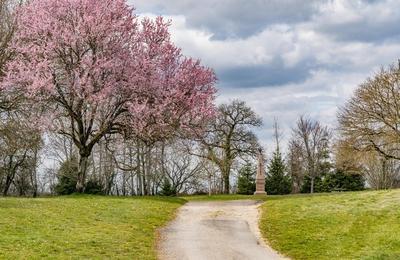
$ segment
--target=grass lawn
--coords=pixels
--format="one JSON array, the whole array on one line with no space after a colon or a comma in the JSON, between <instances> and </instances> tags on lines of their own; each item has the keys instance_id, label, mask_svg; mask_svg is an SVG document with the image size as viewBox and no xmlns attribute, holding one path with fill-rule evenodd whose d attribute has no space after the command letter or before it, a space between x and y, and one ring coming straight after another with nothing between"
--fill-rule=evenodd
<instances>
[{"instance_id":1,"label":"grass lawn","mask_svg":"<svg viewBox=\"0 0 400 260\"><path fill-rule=\"evenodd\" d=\"M400 189L389 191L373 191L346 193L306 195L272 196L221 195L211 196L189 196L181 198L158 198L144 197L127 198L92 196L72 196L31 199L21 198L0 198L0 259L81 258L155 259L156 229L166 224L174 215L175 210L186 201L198 201L252 199L266 200L262 207L262 217L260 221L260 229L273 248L294 259L400 259Z\"/></svg>"},{"instance_id":2,"label":"grass lawn","mask_svg":"<svg viewBox=\"0 0 400 260\"><path fill-rule=\"evenodd\" d=\"M262 207L262 218L260 222L260 229L273 248L294 259L400 259L400 190L392 190L388 191L374 191L328 194L313 195L275 196L268 197Z\"/></svg>"},{"instance_id":3,"label":"grass lawn","mask_svg":"<svg viewBox=\"0 0 400 260\"><path fill-rule=\"evenodd\" d=\"M0 258L12 259L63 258L95 258L156 259L155 249L156 229L164 224L172 218L176 209L183 204L184 200L177 198L123 198L92 196L69 196L63 197L30 199L18 198L0 198Z\"/></svg>"}]
</instances>

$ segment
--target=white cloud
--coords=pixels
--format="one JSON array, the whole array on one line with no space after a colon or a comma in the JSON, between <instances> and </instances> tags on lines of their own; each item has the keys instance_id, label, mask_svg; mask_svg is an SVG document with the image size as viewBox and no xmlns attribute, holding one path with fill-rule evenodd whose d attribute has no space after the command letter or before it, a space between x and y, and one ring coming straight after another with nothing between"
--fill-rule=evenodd
<instances>
[{"instance_id":1,"label":"white cloud","mask_svg":"<svg viewBox=\"0 0 400 260\"><path fill-rule=\"evenodd\" d=\"M396 61L400 53L400 30L398 26L400 19L400 10L396 0L367 2L359 0L355 1L323 1L315 8L309 7L310 15L303 19L293 20L278 17L275 22L269 19L267 23L259 22L263 26L242 37L233 37L217 38L215 34L221 34L222 26L213 29L207 19L213 19L213 24L217 24L219 7L209 11L213 14L206 13L212 3L217 4L218 0L210 0L197 10L192 9L194 1L173 2L177 7L170 6L168 10L158 1L154 0L145 5L143 1L138 6L146 6L146 10L154 8L152 15L165 12L173 21L171 29L173 40L187 55L199 58L207 65L225 74L219 85L224 86L220 91L218 102L224 102L234 99L243 99L263 117L266 125L258 133L264 144L271 146L271 129L273 117L277 117L286 133L285 138L290 137L290 130L299 115L306 114L332 127L336 124L336 108L341 105L351 96L354 89L382 66ZM268 80L272 77L280 77L282 83L270 85L264 77L257 77L258 84L254 86L248 85L238 86L241 81L234 85L227 77L237 78L235 74L243 68L254 68L257 73L269 75ZM234 24L227 13L220 13L220 23L229 23L233 26L240 23L252 23L250 14L242 14ZM243 73L239 77L250 77L255 75ZM232 4L226 8L233 8ZM191 19L198 19L194 23ZM283 11L280 15L286 15ZM201 21L205 22L203 27Z\"/></svg>"}]
</instances>

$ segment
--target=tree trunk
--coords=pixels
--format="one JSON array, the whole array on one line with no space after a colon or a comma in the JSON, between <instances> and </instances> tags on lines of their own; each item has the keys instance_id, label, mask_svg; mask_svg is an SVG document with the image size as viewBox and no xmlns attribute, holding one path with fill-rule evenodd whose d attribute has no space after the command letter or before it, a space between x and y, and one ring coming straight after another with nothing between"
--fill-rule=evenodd
<instances>
[{"instance_id":1,"label":"tree trunk","mask_svg":"<svg viewBox=\"0 0 400 260\"><path fill-rule=\"evenodd\" d=\"M161 168L162 178L165 178L167 174L166 174L165 157L165 142L162 142L161 151L161 158L160 162L161 164ZM158 191L158 187L157 186L156 192ZM176 193L178 192L176 189Z\"/></svg>"},{"instance_id":2,"label":"tree trunk","mask_svg":"<svg viewBox=\"0 0 400 260\"><path fill-rule=\"evenodd\" d=\"M132 170L131 169L130 174L131 180L130 178L131 186L131 196L134 196L135 195L134 178L134 171ZM132 167L133 163L133 156L132 149L131 147L127 148L129 149L129 157L130 167Z\"/></svg>"},{"instance_id":3,"label":"tree trunk","mask_svg":"<svg viewBox=\"0 0 400 260\"><path fill-rule=\"evenodd\" d=\"M37 196L38 190L37 173L37 163L38 157L37 159L38 152L39 151L35 150L34 155L34 163L35 161L33 172L31 176L33 177L33 197L36 198Z\"/></svg>"},{"instance_id":4,"label":"tree trunk","mask_svg":"<svg viewBox=\"0 0 400 260\"><path fill-rule=\"evenodd\" d=\"M33 198L36 198L38 193L37 175L36 168L33 171L33 196L32 194Z\"/></svg>"},{"instance_id":5,"label":"tree trunk","mask_svg":"<svg viewBox=\"0 0 400 260\"><path fill-rule=\"evenodd\" d=\"M229 194L230 192L230 185L229 174L225 174L224 177L224 194Z\"/></svg>"},{"instance_id":6,"label":"tree trunk","mask_svg":"<svg viewBox=\"0 0 400 260\"><path fill-rule=\"evenodd\" d=\"M224 188L224 194L229 194L230 192L230 167L226 167L226 165L223 169L222 176L223 174Z\"/></svg>"},{"instance_id":7,"label":"tree trunk","mask_svg":"<svg viewBox=\"0 0 400 260\"><path fill-rule=\"evenodd\" d=\"M86 173L87 169L88 159L89 155L86 153L80 153L79 166L79 170L77 179L76 190L79 193L83 193L85 188Z\"/></svg>"},{"instance_id":8,"label":"tree trunk","mask_svg":"<svg viewBox=\"0 0 400 260\"><path fill-rule=\"evenodd\" d=\"M147 146L146 153L146 164L147 162L146 170L146 175L147 181L146 186L147 188L146 195L152 195L151 192L151 176L152 178L151 171L152 166L151 163L151 147L149 146Z\"/></svg>"},{"instance_id":9,"label":"tree trunk","mask_svg":"<svg viewBox=\"0 0 400 260\"><path fill-rule=\"evenodd\" d=\"M3 196L7 196L8 194L9 189L14 178L16 170L16 166L12 166L13 158L15 156L11 155L9 158L9 164L8 162L9 167L8 171L6 175L6 179L5 184L3 191Z\"/></svg>"},{"instance_id":10,"label":"tree trunk","mask_svg":"<svg viewBox=\"0 0 400 260\"><path fill-rule=\"evenodd\" d=\"M230 173L231 165L228 163L226 163L220 167L222 175L223 185L223 193L225 194L229 194L230 192Z\"/></svg>"},{"instance_id":11,"label":"tree trunk","mask_svg":"<svg viewBox=\"0 0 400 260\"><path fill-rule=\"evenodd\" d=\"M102 184L103 183L105 191L106 194L107 190L107 183L106 170L104 166L104 159L102 142L99 142L98 147L99 152L98 171L99 181L100 179Z\"/></svg>"},{"instance_id":12,"label":"tree trunk","mask_svg":"<svg viewBox=\"0 0 400 260\"><path fill-rule=\"evenodd\" d=\"M141 162L140 151L139 142L137 142L136 149L136 168L137 186L137 195L143 196L142 189L141 172Z\"/></svg>"},{"instance_id":13,"label":"tree trunk","mask_svg":"<svg viewBox=\"0 0 400 260\"><path fill-rule=\"evenodd\" d=\"M126 172L124 171L120 172L122 173L122 192L123 196L126 196ZM126 149L124 146L123 155L123 164L126 165L125 162L126 164Z\"/></svg>"},{"instance_id":14,"label":"tree trunk","mask_svg":"<svg viewBox=\"0 0 400 260\"><path fill-rule=\"evenodd\" d=\"M3 196L7 196L8 195L8 191L11 185L12 181L12 179L10 175L7 175L5 185L3 191Z\"/></svg>"},{"instance_id":15,"label":"tree trunk","mask_svg":"<svg viewBox=\"0 0 400 260\"><path fill-rule=\"evenodd\" d=\"M147 184L146 167L146 163L144 154L145 152L145 150L142 146L141 154L142 172L142 180L141 178L142 186L142 194L145 196L147 196Z\"/></svg>"},{"instance_id":16,"label":"tree trunk","mask_svg":"<svg viewBox=\"0 0 400 260\"><path fill-rule=\"evenodd\" d=\"M213 195L212 194L212 178L211 173L208 173L208 177L209 191L209 196Z\"/></svg>"},{"instance_id":17,"label":"tree trunk","mask_svg":"<svg viewBox=\"0 0 400 260\"><path fill-rule=\"evenodd\" d=\"M314 177L311 177L311 187L310 192L311 194L314 193Z\"/></svg>"},{"instance_id":18,"label":"tree trunk","mask_svg":"<svg viewBox=\"0 0 400 260\"><path fill-rule=\"evenodd\" d=\"M221 194L223 194L224 188L224 179L221 173L220 183L219 192Z\"/></svg>"}]
</instances>

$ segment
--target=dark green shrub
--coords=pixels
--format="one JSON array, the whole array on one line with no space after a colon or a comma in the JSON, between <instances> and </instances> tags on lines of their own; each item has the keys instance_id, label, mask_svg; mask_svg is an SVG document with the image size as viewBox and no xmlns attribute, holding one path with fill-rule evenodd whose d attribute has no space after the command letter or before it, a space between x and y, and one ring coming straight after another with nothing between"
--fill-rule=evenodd
<instances>
[{"instance_id":1,"label":"dark green shrub","mask_svg":"<svg viewBox=\"0 0 400 260\"><path fill-rule=\"evenodd\" d=\"M173 188L169 179L168 178L164 178L164 180L161 186L161 190L159 194L159 195L164 196L175 196L177 195L177 191Z\"/></svg>"},{"instance_id":2,"label":"dark green shrub","mask_svg":"<svg viewBox=\"0 0 400 260\"><path fill-rule=\"evenodd\" d=\"M337 171L333 174L328 175L324 180L324 184L326 187L325 189L329 191L354 191L363 190L364 188L364 181L363 176L359 174L355 174L345 173L344 171L340 170L335 170Z\"/></svg>"},{"instance_id":3,"label":"dark green shrub","mask_svg":"<svg viewBox=\"0 0 400 260\"><path fill-rule=\"evenodd\" d=\"M87 194L101 195L105 195L104 190L100 182L91 179L86 183L84 193Z\"/></svg>"},{"instance_id":4,"label":"dark green shrub","mask_svg":"<svg viewBox=\"0 0 400 260\"><path fill-rule=\"evenodd\" d=\"M316 193L323 192L327 192L330 191L326 189L326 185L323 184L321 176L318 176L314 178L314 192ZM311 179L307 174L304 178L303 184L301 188L301 193L310 193L311 187Z\"/></svg>"},{"instance_id":5,"label":"dark green shrub","mask_svg":"<svg viewBox=\"0 0 400 260\"><path fill-rule=\"evenodd\" d=\"M315 185L314 192L322 192L345 191L357 191L365 189L365 183L364 179L362 175L358 174L347 173L339 169L334 172L325 174L315 179ZM308 193L310 189L310 178L306 175L302 189L301 193Z\"/></svg>"},{"instance_id":6,"label":"dark green shrub","mask_svg":"<svg viewBox=\"0 0 400 260\"><path fill-rule=\"evenodd\" d=\"M286 173L285 164L283 159L279 151L273 153L273 157L268 166L268 173L267 171L265 190L267 194L276 195L289 194L292 189L291 181L290 177Z\"/></svg>"},{"instance_id":7,"label":"dark green shrub","mask_svg":"<svg viewBox=\"0 0 400 260\"><path fill-rule=\"evenodd\" d=\"M76 190L77 174L79 169L78 168L78 162L76 157L72 157L71 159L67 160L61 164L61 166L57 173L58 181L58 182L55 187L55 192L59 195L66 195L74 193Z\"/></svg>"}]
</instances>

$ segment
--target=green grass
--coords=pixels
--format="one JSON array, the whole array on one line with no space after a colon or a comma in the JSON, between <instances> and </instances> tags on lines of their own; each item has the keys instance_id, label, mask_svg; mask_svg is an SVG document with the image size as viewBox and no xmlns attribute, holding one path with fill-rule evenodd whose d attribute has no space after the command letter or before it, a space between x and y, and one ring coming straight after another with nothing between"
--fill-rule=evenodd
<instances>
[{"instance_id":1,"label":"green grass","mask_svg":"<svg viewBox=\"0 0 400 260\"><path fill-rule=\"evenodd\" d=\"M106 258L129 259L156 259L155 243L157 235L156 229L163 225L173 217L176 209L183 204L184 200L176 198L119 198L95 196L70 196L62 197L30 199L18 198L0 198L0 259L28 259L49 258L66 259L89 258L102 259Z\"/></svg>"},{"instance_id":2,"label":"green grass","mask_svg":"<svg viewBox=\"0 0 400 260\"><path fill-rule=\"evenodd\" d=\"M0 259L36 259L40 258L61 259L107 259L111 258L124 259L156 259L156 250L157 229L172 219L177 208L187 201L209 201L251 199L264 200L260 229L273 248L294 259L400 259L400 190L326 194L277 196L227 195L199 196L190 196L179 198L167 198L147 197L125 198L94 196L72 196L31 199L23 198L0 198Z\"/></svg>"},{"instance_id":3,"label":"green grass","mask_svg":"<svg viewBox=\"0 0 400 260\"><path fill-rule=\"evenodd\" d=\"M328 194L312 195L276 196L268 197L262 207L262 217L260 223L260 229L273 248L294 259L400 259L400 190L392 190L388 191L374 191Z\"/></svg>"}]
</instances>

